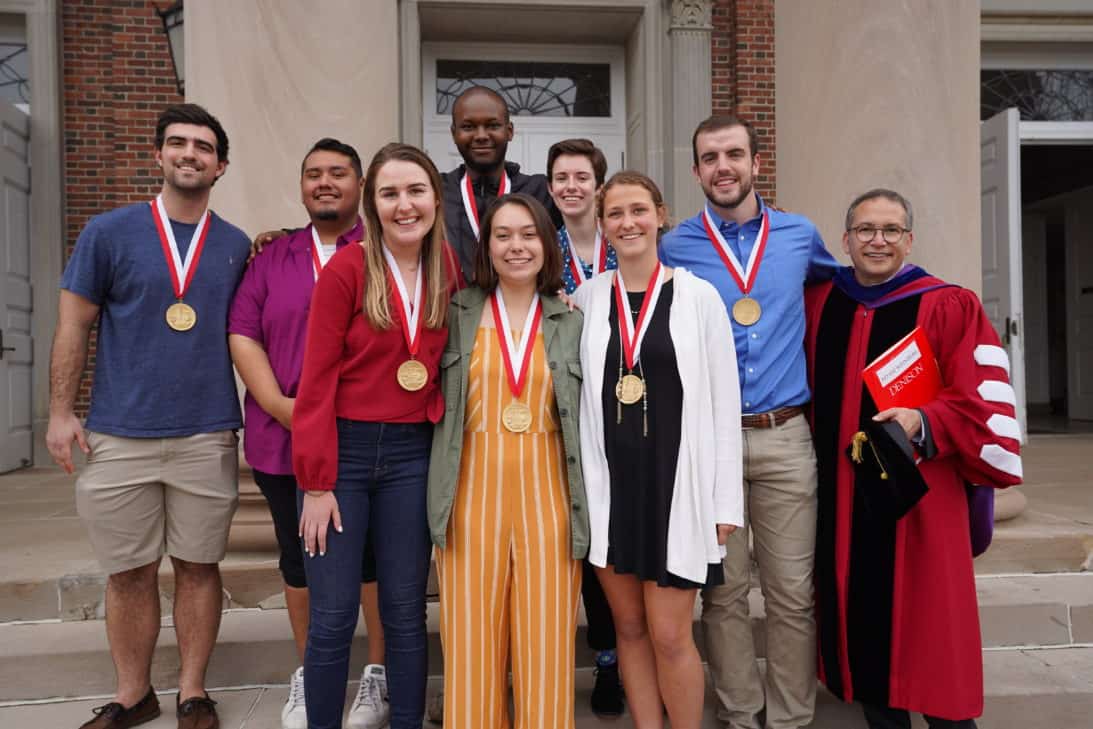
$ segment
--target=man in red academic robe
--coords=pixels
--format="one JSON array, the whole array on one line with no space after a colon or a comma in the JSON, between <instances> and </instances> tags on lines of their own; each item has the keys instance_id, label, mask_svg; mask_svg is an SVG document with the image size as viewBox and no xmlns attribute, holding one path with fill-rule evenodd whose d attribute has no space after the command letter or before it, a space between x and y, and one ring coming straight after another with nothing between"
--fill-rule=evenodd
<instances>
[{"instance_id":1,"label":"man in red academic robe","mask_svg":"<svg viewBox=\"0 0 1093 729\"><path fill-rule=\"evenodd\" d=\"M904 262L913 243L911 204L893 190L873 190L858 197L848 209L843 246L854 264L806 294L808 325L806 342L813 396L812 419L818 463L819 497L816 566L816 607L820 680L839 698L861 702L871 728L911 728L909 711L922 712L931 727L973 728L983 706L982 656L971 547L966 482L1003 487L1019 483L1022 475L1014 392L1008 381L1009 361L976 295ZM863 383L862 370L916 327L924 332L938 364L942 389L920 407L878 409ZM902 487L855 465L847 453L855 434L880 421L897 422L914 448L925 492L899 519L875 507L876 489Z\"/></svg>"}]
</instances>

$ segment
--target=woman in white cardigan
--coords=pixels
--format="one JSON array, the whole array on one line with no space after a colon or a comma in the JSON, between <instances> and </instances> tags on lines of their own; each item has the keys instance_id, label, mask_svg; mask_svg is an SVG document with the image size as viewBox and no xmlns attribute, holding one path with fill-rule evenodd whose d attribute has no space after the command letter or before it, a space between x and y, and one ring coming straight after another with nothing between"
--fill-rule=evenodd
<instances>
[{"instance_id":1,"label":"woman in white cardigan","mask_svg":"<svg viewBox=\"0 0 1093 729\"><path fill-rule=\"evenodd\" d=\"M684 270L660 265L656 243L668 215L659 189L648 177L634 172L619 172L605 184L598 204L602 228L618 254L618 270L601 274L578 289L574 297L586 315L581 344L583 375L580 421L582 459L591 530L589 561L595 565L615 620L620 664L631 713L637 729L660 729L665 707L673 729L698 729L701 719L705 679L690 627L698 589L724 583L721 561L727 536L743 522L740 408L736 358L730 321L715 288Z\"/></svg>"}]
</instances>

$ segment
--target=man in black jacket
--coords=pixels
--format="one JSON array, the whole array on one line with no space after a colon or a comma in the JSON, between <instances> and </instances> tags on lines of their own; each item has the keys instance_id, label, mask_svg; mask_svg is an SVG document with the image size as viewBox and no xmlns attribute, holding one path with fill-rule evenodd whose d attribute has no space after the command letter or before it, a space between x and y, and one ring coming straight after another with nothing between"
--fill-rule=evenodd
<instances>
[{"instance_id":1,"label":"man in black jacket","mask_svg":"<svg viewBox=\"0 0 1093 729\"><path fill-rule=\"evenodd\" d=\"M483 86L472 86L460 94L452 108L452 138L465 163L450 172L443 173L445 216L449 242L457 254L468 283L473 281L474 258L478 236L478 221L496 198L511 192L523 192L541 201L550 213L556 225L560 225L560 217L550 197L547 178L541 174L526 175L521 172L519 165L505 161L508 143L512 140L514 131L505 100L496 92Z\"/></svg>"}]
</instances>

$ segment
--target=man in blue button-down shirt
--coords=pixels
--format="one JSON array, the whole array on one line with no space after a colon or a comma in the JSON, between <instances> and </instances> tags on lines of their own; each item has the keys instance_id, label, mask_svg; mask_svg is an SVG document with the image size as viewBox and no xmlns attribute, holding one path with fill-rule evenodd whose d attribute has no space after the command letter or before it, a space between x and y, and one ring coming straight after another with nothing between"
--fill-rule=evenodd
<instances>
[{"instance_id":1,"label":"man in blue button-down shirt","mask_svg":"<svg viewBox=\"0 0 1093 729\"><path fill-rule=\"evenodd\" d=\"M766 206L753 187L760 165L756 133L750 123L731 116L712 116L699 125L693 136L694 172L708 200L704 210L664 236L660 256L666 265L685 268L716 286L730 313L738 360L744 434L744 480L748 524L728 538L724 585L703 591L703 621L711 674L718 699L717 716L733 729L759 729L758 714L766 705L766 729L790 729L812 722L816 687L816 657L812 594L816 517L816 467L811 435L802 410L810 399L803 346L805 328L803 290L806 283L830 278L838 264L826 248L813 222ZM754 552L760 570L767 617L767 666L765 691L755 658L748 609L749 571L748 526L754 531Z\"/></svg>"}]
</instances>

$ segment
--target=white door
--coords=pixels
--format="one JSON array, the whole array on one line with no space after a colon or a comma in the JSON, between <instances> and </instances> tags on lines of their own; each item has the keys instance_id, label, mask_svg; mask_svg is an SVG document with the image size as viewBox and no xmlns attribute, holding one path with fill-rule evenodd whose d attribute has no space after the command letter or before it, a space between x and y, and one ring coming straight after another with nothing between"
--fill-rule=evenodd
<instances>
[{"instance_id":1,"label":"white door","mask_svg":"<svg viewBox=\"0 0 1093 729\"><path fill-rule=\"evenodd\" d=\"M450 106L456 95L469 85L483 85L499 91L513 110L514 137L507 150L507 160L518 163L524 173L545 173L548 148L557 141L578 137L591 139L606 155L609 175L625 166L626 139L624 50L620 47L586 47L582 46L424 43L422 47L423 126L425 149L442 172L454 169L463 162L452 141Z\"/></svg>"},{"instance_id":2,"label":"white door","mask_svg":"<svg viewBox=\"0 0 1093 729\"><path fill-rule=\"evenodd\" d=\"M33 436L31 371L32 367L30 257L29 204L30 198L29 143L29 127L27 115L8 103L0 103L0 473L31 465Z\"/></svg>"},{"instance_id":3,"label":"white door","mask_svg":"<svg viewBox=\"0 0 1093 729\"><path fill-rule=\"evenodd\" d=\"M1067 413L1070 419L1093 420L1093 209L1093 192L1087 191L1082 198L1068 204L1065 223L1067 280L1066 284L1068 393Z\"/></svg>"},{"instance_id":4,"label":"white door","mask_svg":"<svg viewBox=\"0 0 1093 729\"><path fill-rule=\"evenodd\" d=\"M1009 354L1011 383L1016 394L1016 414L1024 441L1027 433L1024 364L1021 228L1019 114L1017 108L1010 108L981 123L981 188L983 304Z\"/></svg>"}]
</instances>

